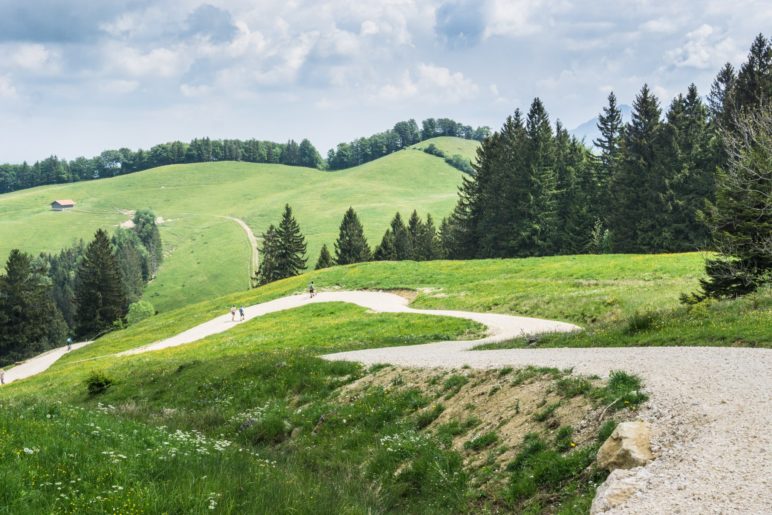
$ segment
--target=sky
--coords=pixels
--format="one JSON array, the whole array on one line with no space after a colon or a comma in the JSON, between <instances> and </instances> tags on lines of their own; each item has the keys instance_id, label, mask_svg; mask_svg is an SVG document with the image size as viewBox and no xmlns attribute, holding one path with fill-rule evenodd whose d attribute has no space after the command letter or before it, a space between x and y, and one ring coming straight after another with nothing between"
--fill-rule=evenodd
<instances>
[{"instance_id":1,"label":"sky","mask_svg":"<svg viewBox=\"0 0 772 515\"><path fill-rule=\"evenodd\" d=\"M496 129L515 108L527 109L534 96L542 98L551 116L570 129L597 115L612 89L622 103L630 104L643 83L648 83L665 106L693 81L704 96L723 62L742 63L754 37L772 27L772 4L767 0L595 0L331 0L0 0L0 162L34 161L52 155L70 159L114 148L148 148L156 143L198 137L285 140L309 138L323 154L339 142L386 130L399 120L449 117L473 126L486 125Z\"/></svg>"}]
</instances>

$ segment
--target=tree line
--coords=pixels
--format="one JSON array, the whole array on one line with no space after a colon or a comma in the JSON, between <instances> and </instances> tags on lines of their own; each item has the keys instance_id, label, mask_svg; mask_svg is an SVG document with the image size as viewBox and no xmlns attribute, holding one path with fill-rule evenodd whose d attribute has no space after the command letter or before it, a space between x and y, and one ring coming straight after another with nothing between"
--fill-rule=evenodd
<instances>
[{"instance_id":1,"label":"tree line","mask_svg":"<svg viewBox=\"0 0 772 515\"><path fill-rule=\"evenodd\" d=\"M286 144L255 140L212 140L208 138L200 138L187 143L178 141L156 145L149 150L133 151L127 148L106 151L92 158L82 157L69 161L53 156L33 164L0 164L0 194L41 185L83 181L128 174L164 165L220 161L242 161L258 163L270 163L317 168L322 167L323 161L317 150L307 138L298 143L291 139Z\"/></svg>"},{"instance_id":2,"label":"tree line","mask_svg":"<svg viewBox=\"0 0 772 515\"><path fill-rule=\"evenodd\" d=\"M440 136L451 136L481 141L490 135L490 130L487 126L473 128L448 118L429 118L423 121L420 129L414 119L397 122L392 129L366 137L359 138L347 143L341 143L329 151L327 157L327 169L336 170L354 167L387 155L425 140Z\"/></svg>"},{"instance_id":3,"label":"tree line","mask_svg":"<svg viewBox=\"0 0 772 515\"><path fill-rule=\"evenodd\" d=\"M96 232L93 240L87 244L81 241L56 253L43 253L35 257L16 249L12 250L5 265L5 272L0 277L0 366L18 361L63 344L67 337L92 338L120 325L126 321L130 323L155 313L151 303L141 300L144 287L155 275L163 258L162 242L153 212L147 209L135 212L132 229L117 228L111 238L102 228Z\"/></svg>"},{"instance_id":4,"label":"tree line","mask_svg":"<svg viewBox=\"0 0 772 515\"><path fill-rule=\"evenodd\" d=\"M449 257L458 258L518 257L610 251L628 253L676 252L710 248L714 234L708 211L716 202L720 172L728 167L727 137L736 133L742 117L766 104L772 96L772 50L766 37L759 34L752 46L747 60L736 73L729 63L718 73L705 104L693 84L670 103L663 118L660 102L645 84L634 101L631 121L624 125L613 92L608 96L608 103L599 118L600 137L595 143L600 152L594 155L564 129L559 121L552 125L542 100L535 98L526 114L518 110L478 149L474 176L464 178L457 205L449 220Z\"/></svg>"},{"instance_id":5,"label":"tree line","mask_svg":"<svg viewBox=\"0 0 772 515\"><path fill-rule=\"evenodd\" d=\"M92 158L80 157L70 161L53 156L31 164L0 164L0 194L43 185L76 182L124 175L164 165L221 161L241 161L259 163L280 164L334 170L352 167L382 157L395 151L423 140L442 135L481 140L490 134L488 127L480 127L476 129L447 118L423 120L421 130L414 120L398 122L393 129L348 143L340 143L335 150L331 150L325 162L316 148L307 138L298 143L291 139L286 144L252 139L247 140L198 138L188 142L177 141L156 145L148 150L141 149L134 151L130 149L107 150Z\"/></svg>"}]
</instances>

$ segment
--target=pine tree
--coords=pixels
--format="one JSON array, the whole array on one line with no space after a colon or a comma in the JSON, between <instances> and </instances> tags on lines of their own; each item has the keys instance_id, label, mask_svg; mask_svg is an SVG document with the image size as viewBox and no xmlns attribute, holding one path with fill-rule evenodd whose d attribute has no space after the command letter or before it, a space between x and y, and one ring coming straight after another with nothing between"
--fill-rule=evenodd
<instances>
[{"instance_id":1,"label":"pine tree","mask_svg":"<svg viewBox=\"0 0 772 515\"><path fill-rule=\"evenodd\" d=\"M114 249L114 253L118 262L125 291L126 291L129 303L136 302L141 298L145 284L145 264L148 263L148 252L140 240L135 232L118 227L112 238L112 245Z\"/></svg>"},{"instance_id":2,"label":"pine tree","mask_svg":"<svg viewBox=\"0 0 772 515\"><path fill-rule=\"evenodd\" d=\"M320 253L319 257L315 266L315 269L318 270L331 267L335 264L326 244L323 244Z\"/></svg>"},{"instance_id":3,"label":"pine tree","mask_svg":"<svg viewBox=\"0 0 772 515\"><path fill-rule=\"evenodd\" d=\"M651 252L664 249L672 241L662 220L667 216L665 163L663 163L660 120L661 113L658 101L645 84L634 102L631 122L625 127L619 172L612 178L611 189L613 202L609 222L615 252Z\"/></svg>"},{"instance_id":4,"label":"pine tree","mask_svg":"<svg viewBox=\"0 0 772 515\"><path fill-rule=\"evenodd\" d=\"M42 262L33 262L32 257L14 248L9 255L5 267L5 274L0 276L0 366L23 359L61 344L65 338L66 326L51 297L51 286Z\"/></svg>"},{"instance_id":5,"label":"pine tree","mask_svg":"<svg viewBox=\"0 0 772 515\"><path fill-rule=\"evenodd\" d=\"M307 246L298 224L293 215L289 205L285 205L285 209L281 220L276 230L277 241L276 256L276 271L279 278L291 277L300 274L305 269L307 260L305 256Z\"/></svg>"},{"instance_id":6,"label":"pine tree","mask_svg":"<svg viewBox=\"0 0 772 515\"><path fill-rule=\"evenodd\" d=\"M350 207L345 213L339 229L339 235L334 245L335 251L335 262L339 265L343 265L368 261L371 259L371 251L367 242L362 225L355 211Z\"/></svg>"},{"instance_id":7,"label":"pine tree","mask_svg":"<svg viewBox=\"0 0 772 515\"><path fill-rule=\"evenodd\" d=\"M752 43L747 60L740 68L738 72L734 90L734 100L742 113L747 113L767 104L772 98L772 46L763 34L759 34Z\"/></svg>"},{"instance_id":8,"label":"pine tree","mask_svg":"<svg viewBox=\"0 0 772 515\"><path fill-rule=\"evenodd\" d=\"M724 132L729 159L726 171L719 174L715 203L708 212L709 221L713 230L715 246L719 256L706 262L707 280L701 280L702 293L695 296L698 300L708 297L733 297L752 292L763 284L772 282L772 108L766 106L758 111L743 114L736 125L737 132Z\"/></svg>"},{"instance_id":9,"label":"pine tree","mask_svg":"<svg viewBox=\"0 0 772 515\"><path fill-rule=\"evenodd\" d=\"M118 262L111 247L107 233L100 228L96 233L94 239L88 246L77 273L75 294L77 309L76 315L77 331L80 336L92 337L110 328L127 314L128 300L124 287Z\"/></svg>"},{"instance_id":10,"label":"pine tree","mask_svg":"<svg viewBox=\"0 0 772 515\"><path fill-rule=\"evenodd\" d=\"M275 226L272 223L265 232L261 235L262 243L259 249L259 254L261 258L256 277L254 282L258 285L263 285L272 282L281 278L278 272L277 260L279 255L278 248L279 243L277 233Z\"/></svg>"},{"instance_id":11,"label":"pine tree","mask_svg":"<svg viewBox=\"0 0 772 515\"><path fill-rule=\"evenodd\" d=\"M608 97L608 105L603 108L603 113L599 115L597 127L602 135L592 143L601 151L597 159L596 172L597 190L591 201L595 218L605 219L605 210L610 205L609 188L612 178L617 172L619 161L620 147L623 130L622 114L618 107L615 94L611 92Z\"/></svg>"},{"instance_id":12,"label":"pine tree","mask_svg":"<svg viewBox=\"0 0 772 515\"><path fill-rule=\"evenodd\" d=\"M163 260L163 248L159 230L156 221L156 215L151 209L141 209L136 212L133 218L134 227L133 229L147 250L146 258L143 271L145 282L154 278Z\"/></svg>"},{"instance_id":13,"label":"pine tree","mask_svg":"<svg viewBox=\"0 0 772 515\"><path fill-rule=\"evenodd\" d=\"M392 220L390 224L391 231L396 260L408 260L413 259L413 250L410 236L399 212L397 212Z\"/></svg>"},{"instance_id":14,"label":"pine tree","mask_svg":"<svg viewBox=\"0 0 772 515\"><path fill-rule=\"evenodd\" d=\"M421 226L414 249L416 255L418 260L432 260L442 258L442 252L440 240L431 214L427 214L426 221Z\"/></svg>"},{"instance_id":15,"label":"pine tree","mask_svg":"<svg viewBox=\"0 0 772 515\"><path fill-rule=\"evenodd\" d=\"M715 127L729 127L729 121L734 115L736 111L734 104L734 92L736 80L736 75L734 69L730 63L726 63L722 69L720 70L712 84L710 93L708 97L708 103L711 121Z\"/></svg>"},{"instance_id":16,"label":"pine tree","mask_svg":"<svg viewBox=\"0 0 772 515\"><path fill-rule=\"evenodd\" d=\"M398 260L394 236L390 229L387 229L380 243L376 248L374 252L374 259L377 261L393 261Z\"/></svg>"}]
</instances>

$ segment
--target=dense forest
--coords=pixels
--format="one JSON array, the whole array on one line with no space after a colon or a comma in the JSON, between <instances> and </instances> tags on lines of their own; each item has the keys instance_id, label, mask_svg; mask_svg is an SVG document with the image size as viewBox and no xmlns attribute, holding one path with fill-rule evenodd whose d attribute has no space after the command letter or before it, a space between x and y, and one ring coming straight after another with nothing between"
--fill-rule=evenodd
<instances>
[{"instance_id":1,"label":"dense forest","mask_svg":"<svg viewBox=\"0 0 772 515\"><path fill-rule=\"evenodd\" d=\"M694 85L671 101L664 114L657 98L645 84L635 99L631 121L624 125L613 92L599 119L600 138L595 142L600 151L595 155L568 134L558 121L553 127L543 102L536 97L526 114L517 109L505 122L501 129L485 140L478 152L474 175L464 179L458 204L449 220L448 240L443 244L452 258L520 257L607 251L630 253L691 251L711 247L712 232L708 209L716 202L717 180L729 164L726 143L737 130L743 118L765 106L772 98L772 46L762 34L753 43L747 60L737 71L728 63L717 75L705 104Z\"/></svg>"},{"instance_id":2,"label":"dense forest","mask_svg":"<svg viewBox=\"0 0 772 515\"><path fill-rule=\"evenodd\" d=\"M92 338L127 322L132 323L155 313L152 305L141 299L145 284L155 276L163 258L162 244L154 213L148 209L135 212L132 228L117 228L111 238L104 230L98 230L93 240L87 244L81 241L56 253L43 253L35 257L15 249L11 251L0 279L0 366L18 361L51 348L63 345L67 337Z\"/></svg>"},{"instance_id":3,"label":"dense forest","mask_svg":"<svg viewBox=\"0 0 772 515\"><path fill-rule=\"evenodd\" d=\"M331 150L325 162L316 148L307 138L298 143L292 139L283 144L269 141L249 140L214 140L207 138L195 139L188 143L178 141L156 145L149 150L131 150L127 148L116 150L107 150L92 158L79 157L69 162L54 156L31 164L0 164L0 194L42 185L75 182L123 175L165 165L219 161L237 161L279 164L334 170L352 167L373 160L420 141L437 136L454 136L470 139L482 140L491 133L487 126L475 129L446 118L436 119L430 118L422 122L421 130L414 120L396 123L393 129L351 142L338 144L337 151Z\"/></svg>"}]
</instances>

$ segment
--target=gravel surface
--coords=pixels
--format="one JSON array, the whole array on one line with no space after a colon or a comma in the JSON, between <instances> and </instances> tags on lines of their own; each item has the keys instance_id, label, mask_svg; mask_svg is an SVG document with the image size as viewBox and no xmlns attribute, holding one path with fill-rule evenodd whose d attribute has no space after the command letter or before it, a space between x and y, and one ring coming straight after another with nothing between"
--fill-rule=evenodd
<instances>
[{"instance_id":1,"label":"gravel surface","mask_svg":"<svg viewBox=\"0 0 772 515\"><path fill-rule=\"evenodd\" d=\"M465 318L485 324L490 330L484 339L365 350L325 355L325 359L358 361L366 364L385 363L412 367L485 368L532 365L574 369L577 373L607 376L611 370L623 370L640 375L651 398L640 412L640 417L653 425L653 449L657 458L636 475L637 493L612 513L637 514L681 513L686 514L721 513L772 514L772 352L764 349L699 347L679 347L526 349L471 351L476 345L511 339L518 336L548 332L580 330L572 324L531 318L441 310L418 310L407 307L408 300L393 294L378 292L321 292L311 300L305 295L296 295L245 308L246 319L318 302L348 302L379 312L402 312ZM237 324L226 314L165 340L122 353L128 355L186 344L227 330ZM6 372L6 379L19 379L42 372L64 353L58 348Z\"/></svg>"}]
</instances>

